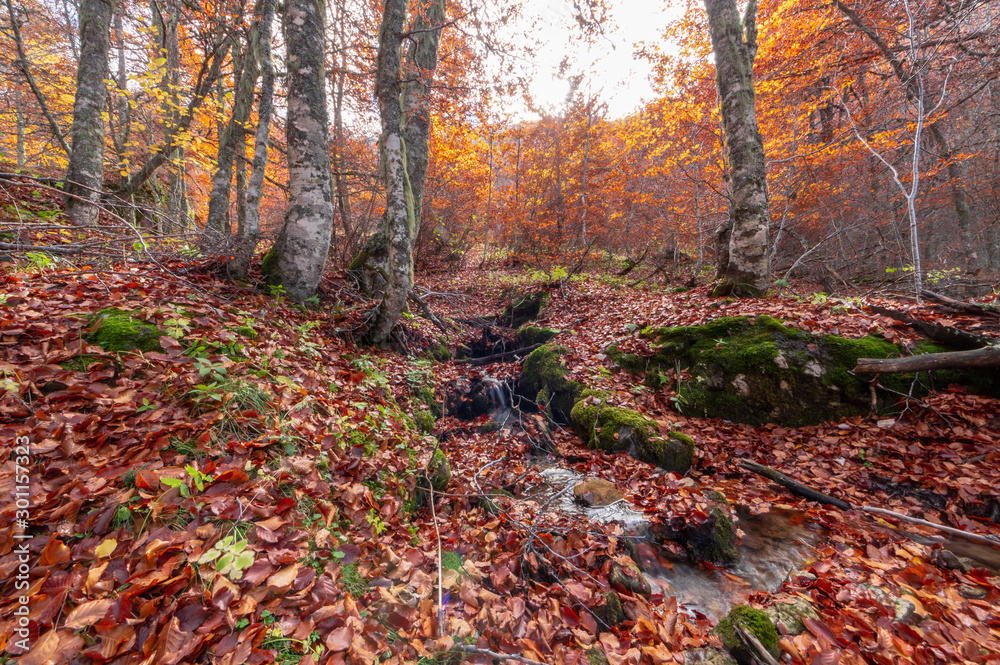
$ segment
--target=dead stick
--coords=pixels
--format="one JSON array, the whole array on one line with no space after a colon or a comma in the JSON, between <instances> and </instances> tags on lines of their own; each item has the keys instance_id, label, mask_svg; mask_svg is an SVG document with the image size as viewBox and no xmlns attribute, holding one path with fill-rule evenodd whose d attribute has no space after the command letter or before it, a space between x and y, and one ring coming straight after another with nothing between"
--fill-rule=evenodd
<instances>
[{"instance_id":1,"label":"dead stick","mask_svg":"<svg viewBox=\"0 0 1000 665\"><path fill-rule=\"evenodd\" d=\"M464 363L477 365L484 364L488 364L513 355L527 353L540 347L542 344L533 345L484 357L467 359L456 360L455 363Z\"/></svg>"},{"instance_id":2,"label":"dead stick","mask_svg":"<svg viewBox=\"0 0 1000 665\"><path fill-rule=\"evenodd\" d=\"M739 460L739 466L765 477L785 487L797 495L827 505L832 505L842 510L851 510L852 506L846 502L808 487L775 470L747 459Z\"/></svg>"},{"instance_id":3,"label":"dead stick","mask_svg":"<svg viewBox=\"0 0 1000 665\"><path fill-rule=\"evenodd\" d=\"M507 654L485 649L475 647L467 645L455 645L451 650L476 655L480 655L499 660L512 660L530 665L545 665L544 663L521 656L512 654Z\"/></svg>"},{"instance_id":4,"label":"dead stick","mask_svg":"<svg viewBox=\"0 0 1000 665\"><path fill-rule=\"evenodd\" d=\"M858 509L869 514L870 513L884 515L904 521L922 525L969 540L986 544L996 548L1000 549L1000 541L990 536L986 536L942 525L925 520L894 512L886 509L869 506L863 506Z\"/></svg>"},{"instance_id":5,"label":"dead stick","mask_svg":"<svg viewBox=\"0 0 1000 665\"><path fill-rule=\"evenodd\" d=\"M753 652L754 661L759 663L762 662L766 665L780 665L767 650L753 633L744 630L738 625L734 624L733 627L738 636L744 644L747 651Z\"/></svg>"},{"instance_id":6,"label":"dead stick","mask_svg":"<svg viewBox=\"0 0 1000 665\"><path fill-rule=\"evenodd\" d=\"M843 510L851 510L855 508L848 503L817 491L793 480L787 476L775 470L750 460L743 459L739 461L739 466L772 480L785 487L795 494L814 501L837 507ZM1000 549L1000 540L990 536L986 536L950 527L881 508L869 506L861 506L856 508L865 513L883 515L903 521L919 524L937 530Z\"/></svg>"}]
</instances>

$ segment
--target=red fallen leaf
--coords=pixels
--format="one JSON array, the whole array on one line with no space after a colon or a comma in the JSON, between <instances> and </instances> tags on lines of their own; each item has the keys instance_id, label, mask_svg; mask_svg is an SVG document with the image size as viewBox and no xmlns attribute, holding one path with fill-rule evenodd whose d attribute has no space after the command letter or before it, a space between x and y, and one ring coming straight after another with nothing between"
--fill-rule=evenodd
<instances>
[{"instance_id":1,"label":"red fallen leaf","mask_svg":"<svg viewBox=\"0 0 1000 665\"><path fill-rule=\"evenodd\" d=\"M810 665L836 665L840 662L841 654L840 650L826 649L825 650L813 656L810 662Z\"/></svg>"},{"instance_id":2,"label":"red fallen leaf","mask_svg":"<svg viewBox=\"0 0 1000 665\"><path fill-rule=\"evenodd\" d=\"M288 590L297 576L300 564L296 563L281 570L271 575L267 581L268 587L273 587L274 591L282 592Z\"/></svg>"},{"instance_id":3,"label":"red fallen leaf","mask_svg":"<svg viewBox=\"0 0 1000 665\"><path fill-rule=\"evenodd\" d=\"M831 646L837 643L837 639L829 627L823 621L807 617L803 617L803 623L811 633L823 642L825 646Z\"/></svg>"},{"instance_id":4,"label":"red fallen leaf","mask_svg":"<svg viewBox=\"0 0 1000 665\"><path fill-rule=\"evenodd\" d=\"M215 482L219 483L224 482L229 482L234 485L238 485L246 482L249 480L249 476L241 469L233 469L223 472L216 477Z\"/></svg>"},{"instance_id":5,"label":"red fallen leaf","mask_svg":"<svg viewBox=\"0 0 1000 665\"><path fill-rule=\"evenodd\" d=\"M354 632L351 627L347 625L331 630L324 639L324 643L332 652L344 651L350 646L354 638Z\"/></svg>"},{"instance_id":6,"label":"red fallen leaf","mask_svg":"<svg viewBox=\"0 0 1000 665\"><path fill-rule=\"evenodd\" d=\"M136 474L135 485L137 488L144 489L157 489L159 486L159 480L157 476L153 471L147 470L141 470Z\"/></svg>"}]
</instances>

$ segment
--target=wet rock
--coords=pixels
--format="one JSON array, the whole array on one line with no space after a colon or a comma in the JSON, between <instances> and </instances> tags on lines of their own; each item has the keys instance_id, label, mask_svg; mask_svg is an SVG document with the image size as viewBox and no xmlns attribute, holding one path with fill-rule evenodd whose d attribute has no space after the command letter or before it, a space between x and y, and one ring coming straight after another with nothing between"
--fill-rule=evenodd
<instances>
[{"instance_id":1,"label":"wet rock","mask_svg":"<svg viewBox=\"0 0 1000 665\"><path fill-rule=\"evenodd\" d=\"M626 564L622 565L616 562L612 566L611 572L608 577L608 582L613 585L617 585L634 594L643 596L648 599L651 595L652 591L651 587L639 568L634 562L630 561Z\"/></svg>"},{"instance_id":2,"label":"wet rock","mask_svg":"<svg viewBox=\"0 0 1000 665\"><path fill-rule=\"evenodd\" d=\"M503 403L505 394L503 385L496 381L482 378L477 378L470 381L460 381L455 383L450 390L447 402L448 413L462 420L469 421L489 414Z\"/></svg>"},{"instance_id":3,"label":"wet rock","mask_svg":"<svg viewBox=\"0 0 1000 665\"><path fill-rule=\"evenodd\" d=\"M798 635L805 631L805 626L803 622L803 618L819 619L819 616L811 604L803 598L798 598L792 602L786 603L778 603L763 610L770 620L777 628L780 633L790 635Z\"/></svg>"},{"instance_id":4,"label":"wet rock","mask_svg":"<svg viewBox=\"0 0 1000 665\"><path fill-rule=\"evenodd\" d=\"M539 291L515 297L502 312L501 319L513 328L517 328L539 317L542 311L549 300L549 294L543 291Z\"/></svg>"},{"instance_id":5,"label":"wet rock","mask_svg":"<svg viewBox=\"0 0 1000 665\"><path fill-rule=\"evenodd\" d=\"M892 608L895 621L901 622L909 624L917 621L919 617L916 614L916 605L911 601L903 597L896 596L881 588L867 583L863 583L857 586L867 591L877 600L885 606Z\"/></svg>"},{"instance_id":6,"label":"wet rock","mask_svg":"<svg viewBox=\"0 0 1000 665\"><path fill-rule=\"evenodd\" d=\"M976 566L972 560L965 557L960 557L948 550L944 549L939 549L934 552L932 560L936 565L953 570L959 571L963 573L968 573Z\"/></svg>"},{"instance_id":7,"label":"wet rock","mask_svg":"<svg viewBox=\"0 0 1000 665\"><path fill-rule=\"evenodd\" d=\"M528 355L523 362L521 375L518 385L519 392L533 401L553 419L566 424L570 421L570 414L584 387L581 383L566 379L569 370L563 364L562 357L570 352L568 348L550 343L538 348Z\"/></svg>"},{"instance_id":8,"label":"wet rock","mask_svg":"<svg viewBox=\"0 0 1000 665\"><path fill-rule=\"evenodd\" d=\"M623 495L612 482L598 478L589 478L578 483L574 488L574 495L577 502L587 506L605 506L616 502L623 499Z\"/></svg>"},{"instance_id":9,"label":"wet rock","mask_svg":"<svg viewBox=\"0 0 1000 665\"><path fill-rule=\"evenodd\" d=\"M728 504L720 493L711 492L706 494L709 498L713 498L717 501L710 506L708 518L700 525L688 528L686 545L696 559L725 564L735 563L739 558L739 551L736 544L736 528ZM717 497L723 498L720 502Z\"/></svg>"},{"instance_id":10,"label":"wet rock","mask_svg":"<svg viewBox=\"0 0 1000 665\"><path fill-rule=\"evenodd\" d=\"M713 648L707 648L705 649L696 649L683 652L685 657L684 660L685 665L689 665L695 663L703 663L706 665L737 665L736 660L726 652L722 650Z\"/></svg>"},{"instance_id":11,"label":"wet rock","mask_svg":"<svg viewBox=\"0 0 1000 665\"><path fill-rule=\"evenodd\" d=\"M986 598L988 594L988 589L981 587L962 584L959 588L959 593L964 597L968 599L974 599L978 600Z\"/></svg>"},{"instance_id":12,"label":"wet rock","mask_svg":"<svg viewBox=\"0 0 1000 665\"><path fill-rule=\"evenodd\" d=\"M713 632L720 637L724 646L733 658L742 665L751 665L757 661L753 653L744 646L744 642L737 633L737 628L754 636L767 651L776 659L780 657L779 636L776 628L764 612L746 605L737 605L718 624Z\"/></svg>"},{"instance_id":13,"label":"wet rock","mask_svg":"<svg viewBox=\"0 0 1000 665\"><path fill-rule=\"evenodd\" d=\"M560 332L557 330L530 325L525 325L516 331L515 338L516 348L522 348L538 344L543 344L549 341Z\"/></svg>"},{"instance_id":14,"label":"wet rock","mask_svg":"<svg viewBox=\"0 0 1000 665\"><path fill-rule=\"evenodd\" d=\"M794 580L797 578L803 578L809 581L817 581L817 576L810 571L802 570L798 570L790 573L788 577L789 580Z\"/></svg>"},{"instance_id":15,"label":"wet rock","mask_svg":"<svg viewBox=\"0 0 1000 665\"><path fill-rule=\"evenodd\" d=\"M619 597L617 593L613 591L603 593L604 603L598 606L590 608L595 617L607 627L614 627L624 622L627 618L625 614Z\"/></svg>"}]
</instances>

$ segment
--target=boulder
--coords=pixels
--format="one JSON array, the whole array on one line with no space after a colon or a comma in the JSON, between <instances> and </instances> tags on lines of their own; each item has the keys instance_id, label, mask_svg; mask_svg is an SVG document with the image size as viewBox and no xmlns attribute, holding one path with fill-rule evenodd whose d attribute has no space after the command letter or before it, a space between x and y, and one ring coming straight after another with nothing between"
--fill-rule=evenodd
<instances>
[{"instance_id":1,"label":"boulder","mask_svg":"<svg viewBox=\"0 0 1000 665\"><path fill-rule=\"evenodd\" d=\"M543 344L549 341L560 332L557 330L526 324L517 330L515 337L515 342L518 348L522 348L538 344Z\"/></svg>"},{"instance_id":2,"label":"boulder","mask_svg":"<svg viewBox=\"0 0 1000 665\"><path fill-rule=\"evenodd\" d=\"M610 584L619 586L629 592L635 595L640 595L648 599L651 595L652 591L651 587L640 569L634 562L630 560L625 564L613 563L610 574L607 579Z\"/></svg>"},{"instance_id":3,"label":"boulder","mask_svg":"<svg viewBox=\"0 0 1000 665\"><path fill-rule=\"evenodd\" d=\"M820 619L819 616L811 604L805 598L798 598L791 602L781 602L765 608L764 612L780 633L790 635L798 635L805 631L804 618Z\"/></svg>"},{"instance_id":4,"label":"boulder","mask_svg":"<svg viewBox=\"0 0 1000 665\"><path fill-rule=\"evenodd\" d=\"M517 328L539 317L549 299L549 294L543 291L537 291L515 297L504 309L500 319L512 328Z\"/></svg>"},{"instance_id":5,"label":"boulder","mask_svg":"<svg viewBox=\"0 0 1000 665\"><path fill-rule=\"evenodd\" d=\"M563 364L562 357L570 352L566 347L548 343L531 352L524 360L518 386L519 392L536 403L555 421L565 423L569 422L573 406L583 391L583 385L579 382L566 379L569 370Z\"/></svg>"},{"instance_id":6,"label":"boulder","mask_svg":"<svg viewBox=\"0 0 1000 665\"><path fill-rule=\"evenodd\" d=\"M597 507L609 505L623 499L623 495L613 483L599 478L590 478L577 483L573 490L576 501L584 505Z\"/></svg>"},{"instance_id":7,"label":"boulder","mask_svg":"<svg viewBox=\"0 0 1000 665\"><path fill-rule=\"evenodd\" d=\"M100 311L90 319L91 331L86 337L86 341L99 345L107 351L116 352L124 352L138 349L143 352L162 351L158 338L165 334L153 325L133 317L129 312L116 308L108 308Z\"/></svg>"},{"instance_id":8,"label":"boulder","mask_svg":"<svg viewBox=\"0 0 1000 665\"><path fill-rule=\"evenodd\" d=\"M770 654L777 660L780 656L779 636L776 628L764 612L746 605L737 605L718 624L713 632L720 637L725 648L740 665L752 665L758 661L751 651L746 648L743 641L737 633L736 628L753 635Z\"/></svg>"}]
</instances>

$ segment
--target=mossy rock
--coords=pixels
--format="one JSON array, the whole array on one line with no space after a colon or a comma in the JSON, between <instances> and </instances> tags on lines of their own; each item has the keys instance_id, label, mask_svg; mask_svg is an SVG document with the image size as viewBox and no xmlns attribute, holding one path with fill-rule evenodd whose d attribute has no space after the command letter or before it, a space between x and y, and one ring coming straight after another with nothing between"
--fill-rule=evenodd
<instances>
[{"instance_id":1,"label":"mossy rock","mask_svg":"<svg viewBox=\"0 0 1000 665\"><path fill-rule=\"evenodd\" d=\"M610 346L605 350L605 354L615 363L625 371L636 375L643 374L647 369L648 364L647 359L637 354L625 354L620 351L617 343Z\"/></svg>"},{"instance_id":2,"label":"mossy rock","mask_svg":"<svg viewBox=\"0 0 1000 665\"><path fill-rule=\"evenodd\" d=\"M504 309L501 318L514 328L518 328L530 321L537 319L548 302L549 294L543 291L537 291L514 298L510 304Z\"/></svg>"},{"instance_id":3,"label":"mossy rock","mask_svg":"<svg viewBox=\"0 0 1000 665\"><path fill-rule=\"evenodd\" d=\"M791 602L781 602L766 608L764 612L780 633L794 636L802 633L806 630L803 618L819 619L820 617L809 601L803 598L798 598Z\"/></svg>"},{"instance_id":4,"label":"mossy rock","mask_svg":"<svg viewBox=\"0 0 1000 665\"><path fill-rule=\"evenodd\" d=\"M566 423L570 421L570 414L576 401L583 390L582 383L565 379L568 371L562 362L562 356L570 352L566 347L548 343L534 350L524 360L518 386L519 392L538 404L555 420Z\"/></svg>"},{"instance_id":5,"label":"mossy rock","mask_svg":"<svg viewBox=\"0 0 1000 665\"><path fill-rule=\"evenodd\" d=\"M440 342L439 344L428 346L428 355L434 360L441 362L446 362L452 358L452 354L446 344Z\"/></svg>"},{"instance_id":6,"label":"mossy rock","mask_svg":"<svg viewBox=\"0 0 1000 665\"><path fill-rule=\"evenodd\" d=\"M165 334L156 327L139 319L132 317L129 313L117 308L108 308L100 311L90 319L91 331L86 337L86 341L99 345L107 351L116 352L124 352L138 349L143 352L163 351L158 339Z\"/></svg>"},{"instance_id":7,"label":"mossy rock","mask_svg":"<svg viewBox=\"0 0 1000 665\"><path fill-rule=\"evenodd\" d=\"M598 647L595 646L588 649L585 653L588 665L610 665L610 661L602 650Z\"/></svg>"},{"instance_id":8,"label":"mossy rock","mask_svg":"<svg viewBox=\"0 0 1000 665\"><path fill-rule=\"evenodd\" d=\"M654 381L677 364L690 369L692 380L682 383L676 401L679 410L686 415L724 418L731 421L759 425L769 422L789 426L809 425L867 412L871 405L868 382L851 374L858 358L884 358L898 356L899 348L884 339L873 337L850 339L833 335L819 336L790 328L768 316L751 317L723 317L698 326L662 328L646 332L646 336L658 352L647 361L646 382ZM906 392L908 385L886 375L882 384Z\"/></svg>"},{"instance_id":9,"label":"mossy rock","mask_svg":"<svg viewBox=\"0 0 1000 665\"><path fill-rule=\"evenodd\" d=\"M560 332L557 330L530 325L525 325L518 329L515 335L515 342L518 348L522 348L538 344L543 344L550 341Z\"/></svg>"},{"instance_id":10,"label":"mossy rock","mask_svg":"<svg viewBox=\"0 0 1000 665\"><path fill-rule=\"evenodd\" d=\"M627 620L619 597L617 593L613 591L603 593L604 603L595 607L591 607L590 610L605 626L610 627L617 626Z\"/></svg>"},{"instance_id":11,"label":"mossy rock","mask_svg":"<svg viewBox=\"0 0 1000 665\"><path fill-rule=\"evenodd\" d=\"M430 410L421 410L414 413L413 412L412 419L416 429L423 434L430 434L433 430L436 420L436 418Z\"/></svg>"},{"instance_id":12,"label":"mossy rock","mask_svg":"<svg viewBox=\"0 0 1000 665\"><path fill-rule=\"evenodd\" d=\"M583 392L571 411L570 420L575 430L589 447L612 452L626 452L637 459L682 475L690 469L693 461L695 446L693 439L681 432L668 432L666 436L660 436L658 425L634 410L606 405L606 397L596 391L588 390Z\"/></svg>"},{"instance_id":13,"label":"mossy rock","mask_svg":"<svg viewBox=\"0 0 1000 665\"><path fill-rule=\"evenodd\" d=\"M642 596L649 599L653 590L640 569L634 562L631 561L624 566L614 562L607 579L610 584L617 585L634 594Z\"/></svg>"},{"instance_id":14,"label":"mossy rock","mask_svg":"<svg viewBox=\"0 0 1000 665\"><path fill-rule=\"evenodd\" d=\"M263 276L268 283L277 278L278 258L277 253L273 247L263 255L261 263L261 271Z\"/></svg>"},{"instance_id":15,"label":"mossy rock","mask_svg":"<svg viewBox=\"0 0 1000 665\"><path fill-rule=\"evenodd\" d=\"M697 559L722 564L731 564L739 561L739 550L736 543L736 528L728 507L720 503L710 505L708 517L699 525L688 528L685 535L686 545L692 556Z\"/></svg>"},{"instance_id":16,"label":"mossy rock","mask_svg":"<svg viewBox=\"0 0 1000 665\"><path fill-rule=\"evenodd\" d=\"M777 660L780 656L779 636L776 628L764 612L746 605L737 605L718 624L713 632L720 637L724 646L740 665L751 665L757 661L753 655L745 646L735 630L737 626L742 630L755 636L764 648Z\"/></svg>"},{"instance_id":17,"label":"mossy rock","mask_svg":"<svg viewBox=\"0 0 1000 665\"><path fill-rule=\"evenodd\" d=\"M495 489L486 493L486 495L479 498L479 506L489 513L494 515L498 515L503 511L503 507L492 499L499 496L513 497L514 495L509 491L502 489Z\"/></svg>"}]
</instances>

